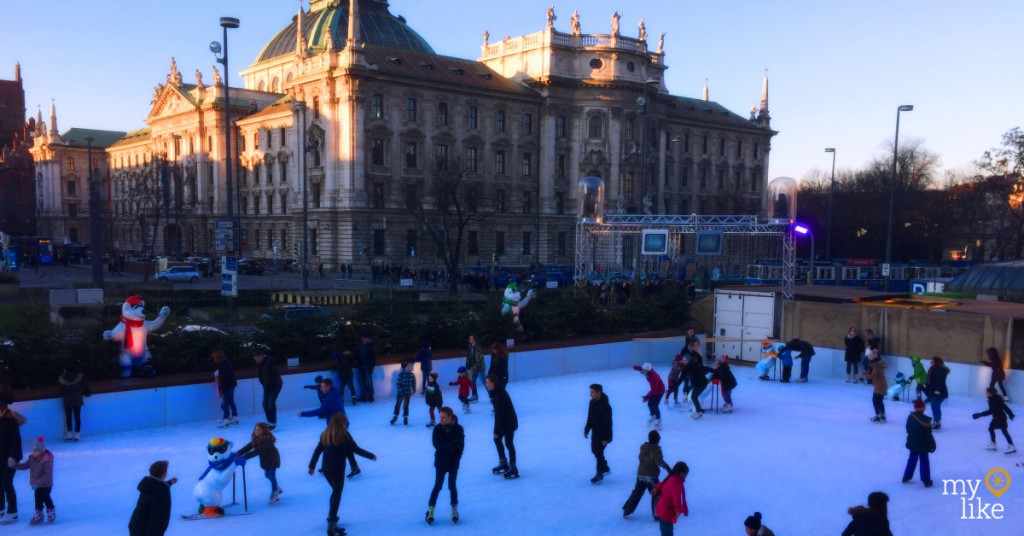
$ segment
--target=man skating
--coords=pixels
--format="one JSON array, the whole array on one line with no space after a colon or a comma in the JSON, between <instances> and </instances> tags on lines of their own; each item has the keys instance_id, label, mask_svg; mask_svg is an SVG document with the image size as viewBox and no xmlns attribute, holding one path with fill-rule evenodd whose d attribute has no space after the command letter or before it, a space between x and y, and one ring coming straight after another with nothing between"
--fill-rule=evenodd
<instances>
[{"instance_id":1,"label":"man skating","mask_svg":"<svg viewBox=\"0 0 1024 536\"><path fill-rule=\"evenodd\" d=\"M592 452L596 459L597 464L595 476L590 480L593 484L603 479L604 475L611 472L604 454L605 447L612 441L612 409L607 396L603 391L602 384L592 384L589 391L591 399L589 405L588 416L584 431L584 438L590 435Z\"/></svg>"}]
</instances>

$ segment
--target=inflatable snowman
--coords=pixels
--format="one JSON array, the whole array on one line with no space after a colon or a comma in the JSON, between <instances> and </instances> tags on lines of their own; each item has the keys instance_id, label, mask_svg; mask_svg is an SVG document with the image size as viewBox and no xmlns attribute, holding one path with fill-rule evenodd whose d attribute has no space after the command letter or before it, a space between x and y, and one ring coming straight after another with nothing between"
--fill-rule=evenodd
<instances>
[{"instance_id":1,"label":"inflatable snowman","mask_svg":"<svg viewBox=\"0 0 1024 536\"><path fill-rule=\"evenodd\" d=\"M122 307L122 313L119 324L113 329L103 332L103 340L122 341L119 357L122 377L130 377L134 368L138 369L143 376L151 376L156 373L146 363L151 358L146 339L149 333L162 327L171 310L166 306L161 308L158 316L155 320L147 321L144 315L144 309L145 303L139 295L133 295L126 299Z\"/></svg>"},{"instance_id":2,"label":"inflatable snowman","mask_svg":"<svg viewBox=\"0 0 1024 536\"><path fill-rule=\"evenodd\" d=\"M525 308L534 295L534 291L530 289L524 299L522 296L515 281L510 281L506 287L503 296L501 311L503 315L512 314L514 322L516 326L516 331L522 331L523 329L519 317L521 310Z\"/></svg>"},{"instance_id":3,"label":"inflatable snowman","mask_svg":"<svg viewBox=\"0 0 1024 536\"><path fill-rule=\"evenodd\" d=\"M762 342L762 358L755 366L756 370L760 372L759 379L764 380L769 380L769 374L775 367L777 358L779 357L779 351L783 345L779 344L773 344L766 340Z\"/></svg>"},{"instance_id":4,"label":"inflatable snowman","mask_svg":"<svg viewBox=\"0 0 1024 536\"><path fill-rule=\"evenodd\" d=\"M239 466L244 466L246 460L243 456L239 456L231 451L231 443L223 438L212 438L207 446L209 455L207 468L199 478L193 492L194 496L199 503L199 513L208 517L217 517L225 515L222 505L222 492L227 485L231 483L235 469Z\"/></svg>"}]
</instances>

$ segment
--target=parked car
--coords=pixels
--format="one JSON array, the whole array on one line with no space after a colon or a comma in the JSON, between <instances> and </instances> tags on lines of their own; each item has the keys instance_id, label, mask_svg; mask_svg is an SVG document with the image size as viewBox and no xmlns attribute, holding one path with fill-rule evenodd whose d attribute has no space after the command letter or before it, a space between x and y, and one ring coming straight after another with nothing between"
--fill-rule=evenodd
<instances>
[{"instance_id":1,"label":"parked car","mask_svg":"<svg viewBox=\"0 0 1024 536\"><path fill-rule=\"evenodd\" d=\"M237 268L238 273L244 275L263 275L266 269L264 265L260 262L249 258L238 259Z\"/></svg>"},{"instance_id":2,"label":"parked car","mask_svg":"<svg viewBox=\"0 0 1024 536\"><path fill-rule=\"evenodd\" d=\"M192 266L170 266L167 270L158 272L157 275L157 280L161 281L176 282L199 282L199 274L196 268Z\"/></svg>"},{"instance_id":3,"label":"parked car","mask_svg":"<svg viewBox=\"0 0 1024 536\"><path fill-rule=\"evenodd\" d=\"M323 307L308 305L292 305L288 306L277 307L261 316L267 320L287 320L291 321L300 320L308 320L330 322L335 321L335 315L331 312Z\"/></svg>"}]
</instances>

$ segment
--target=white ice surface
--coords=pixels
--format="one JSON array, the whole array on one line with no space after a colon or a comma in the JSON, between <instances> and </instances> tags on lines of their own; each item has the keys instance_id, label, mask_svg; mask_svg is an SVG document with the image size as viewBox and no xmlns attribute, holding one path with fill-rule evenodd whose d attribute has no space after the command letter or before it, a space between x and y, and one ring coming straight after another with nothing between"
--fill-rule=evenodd
<instances>
[{"instance_id":1,"label":"white ice surface","mask_svg":"<svg viewBox=\"0 0 1024 536\"><path fill-rule=\"evenodd\" d=\"M668 462L686 461L691 469L686 485L690 516L679 521L676 534L726 535L743 534L742 521L756 510L763 513L765 523L779 535L836 535L848 524L847 507L864 503L869 492L882 489L891 496L889 514L894 535L947 535L989 532L1015 534L1024 526L1024 470L1024 454L1006 457L1003 437L998 452L986 452L988 418L972 422L970 414L985 409L984 401L953 398L944 406L943 428L936 434L938 450L932 457L933 489L925 489L917 479L907 485L900 482L906 458L904 423L911 404L887 401L888 424L871 424L871 388L832 380L813 380L808 385L757 381L753 368L733 367L740 384L734 394L735 414L707 414L697 422L678 410L663 410L662 444ZM445 387L445 401L454 407L468 439L459 475L461 522L451 527L447 487L441 490L434 527L423 522L434 473L427 408L421 396L414 395L409 426L389 426L393 400L347 408L358 444L379 456L376 462L360 459L363 475L346 483L340 512L341 524L351 534L457 533L462 534L658 534L645 497L634 515L623 520L621 506L633 488L639 447L647 438L647 406L640 401L648 386L639 373L624 369L513 383L508 387L521 423L515 439L521 478L510 482L490 473L497 460L491 434L493 420L484 390L471 415L462 414L453 388ZM123 534L137 497L136 485L154 460L169 459L171 475L180 479L173 489L172 520L167 534L324 534L329 488L320 474L309 476L305 471L324 421L279 415L278 444L284 461L277 478L284 491L280 505L268 506L269 487L255 458L246 466L250 515L198 521L182 521L178 515L196 511L192 488L206 465L205 445L211 437L224 436L240 447L248 440L253 420L221 430L212 422L90 437L86 419L82 442L70 444L51 438L48 444L56 456L54 498L59 518L52 527L28 527L33 505L26 471L16 475L21 521L0 529L5 534L35 533L88 535ZM1002 520L961 520L960 497L943 496L942 479L981 479L995 466L1007 469L1015 480L1000 500L1006 511ZM588 482L596 466L583 432L590 383L603 383L614 410L615 436L606 453L613 472L596 486ZM989 503L995 500L982 483L977 496ZM1017 423L1011 423L1011 433L1024 437ZM24 437L26 450L35 438Z\"/></svg>"}]
</instances>

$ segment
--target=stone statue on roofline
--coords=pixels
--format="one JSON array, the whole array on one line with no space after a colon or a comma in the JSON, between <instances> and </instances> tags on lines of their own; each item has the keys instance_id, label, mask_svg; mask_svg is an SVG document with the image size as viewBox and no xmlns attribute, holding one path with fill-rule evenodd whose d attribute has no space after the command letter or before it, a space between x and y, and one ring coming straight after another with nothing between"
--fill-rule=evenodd
<instances>
[{"instance_id":1,"label":"stone statue on roofline","mask_svg":"<svg viewBox=\"0 0 1024 536\"><path fill-rule=\"evenodd\" d=\"M553 5L547 9L547 28L552 28L555 20L557 19L554 9L554 5Z\"/></svg>"},{"instance_id":2,"label":"stone statue on roofline","mask_svg":"<svg viewBox=\"0 0 1024 536\"><path fill-rule=\"evenodd\" d=\"M203 83L201 70L197 69L196 69L195 73L196 79L196 86L199 88L203 88L205 87Z\"/></svg>"},{"instance_id":3,"label":"stone statue on roofline","mask_svg":"<svg viewBox=\"0 0 1024 536\"><path fill-rule=\"evenodd\" d=\"M620 27L620 20L621 16L617 11L612 14L611 20L611 31L612 35L618 35Z\"/></svg>"},{"instance_id":4,"label":"stone statue on roofline","mask_svg":"<svg viewBox=\"0 0 1024 536\"><path fill-rule=\"evenodd\" d=\"M219 86L222 85L222 79L220 74L219 71L216 66L213 66L213 81L215 86Z\"/></svg>"},{"instance_id":5,"label":"stone statue on roofline","mask_svg":"<svg viewBox=\"0 0 1024 536\"><path fill-rule=\"evenodd\" d=\"M168 76L168 81L174 85L180 85L182 80L181 73L177 70L176 61L174 57L172 57L170 68L170 72Z\"/></svg>"},{"instance_id":6,"label":"stone statue on roofline","mask_svg":"<svg viewBox=\"0 0 1024 536\"><path fill-rule=\"evenodd\" d=\"M574 11L572 15L570 20L571 30L572 35L581 35L580 17L579 16L578 11Z\"/></svg>"},{"instance_id":7,"label":"stone statue on roofline","mask_svg":"<svg viewBox=\"0 0 1024 536\"><path fill-rule=\"evenodd\" d=\"M489 43L489 39L490 35L488 31L486 29L483 33L483 43L486 47Z\"/></svg>"},{"instance_id":8,"label":"stone statue on roofline","mask_svg":"<svg viewBox=\"0 0 1024 536\"><path fill-rule=\"evenodd\" d=\"M664 51L664 42L666 33L665 32L661 32L659 36L657 52L659 53L663 53Z\"/></svg>"},{"instance_id":9,"label":"stone statue on roofline","mask_svg":"<svg viewBox=\"0 0 1024 536\"><path fill-rule=\"evenodd\" d=\"M638 39L641 41L647 41L648 35L646 28L644 19L642 18L639 23L638 27L639 35Z\"/></svg>"}]
</instances>

